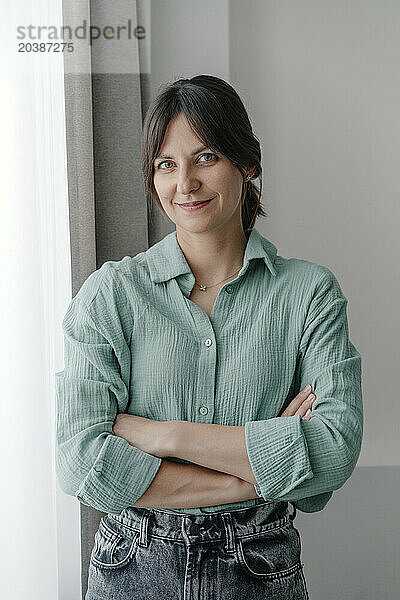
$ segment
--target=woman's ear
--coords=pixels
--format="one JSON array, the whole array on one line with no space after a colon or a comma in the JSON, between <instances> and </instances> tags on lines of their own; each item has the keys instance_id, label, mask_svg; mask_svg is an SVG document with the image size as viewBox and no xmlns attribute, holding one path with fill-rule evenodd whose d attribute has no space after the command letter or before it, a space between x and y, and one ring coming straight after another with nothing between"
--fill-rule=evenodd
<instances>
[{"instance_id":1,"label":"woman's ear","mask_svg":"<svg viewBox=\"0 0 400 600\"><path fill-rule=\"evenodd\" d=\"M253 177L256 171L256 167L254 167L254 168L246 172L247 174L247 176L250 180Z\"/></svg>"}]
</instances>

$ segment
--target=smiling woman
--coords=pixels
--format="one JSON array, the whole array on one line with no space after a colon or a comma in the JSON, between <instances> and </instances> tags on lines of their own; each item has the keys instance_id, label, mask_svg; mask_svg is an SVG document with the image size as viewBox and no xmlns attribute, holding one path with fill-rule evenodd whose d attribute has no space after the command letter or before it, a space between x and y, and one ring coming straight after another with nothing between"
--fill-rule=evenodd
<instances>
[{"instance_id":1,"label":"smiling woman","mask_svg":"<svg viewBox=\"0 0 400 600\"><path fill-rule=\"evenodd\" d=\"M215 210L229 212L229 204L241 203L243 230L253 226L257 216L267 216L261 204L262 182L261 151L259 143L252 131L247 113L237 93L228 83L216 77L201 75L192 78L179 80L165 87L147 112L143 126L142 145L142 167L147 190L161 209L170 217L171 203L181 204L189 202L208 200L213 197L217 199ZM196 211L196 218L205 215L205 211ZM260 178L260 187L256 186L253 181Z\"/></svg>"},{"instance_id":2,"label":"smiling woman","mask_svg":"<svg viewBox=\"0 0 400 600\"><path fill-rule=\"evenodd\" d=\"M308 596L301 558L300 534L293 523L297 508L306 512L322 511L332 495L350 477L358 457L362 440L361 357L347 335L346 299L334 274L326 266L278 255L276 246L253 227L257 216L266 216L261 204L261 151L241 99L229 84L215 77L203 75L170 83L155 98L146 115L143 130L143 172L148 191L176 229L146 251L106 263L86 280L70 305L63 323L66 342L66 370L57 379L59 408L58 469L65 488L84 503L109 513L103 520L92 555L86 600L135 597L139 600L159 595L168 585L168 597L191 597L193 588L213 591L209 597L239 599L278 598L282 600L305 600Z\"/></svg>"},{"instance_id":3,"label":"smiling woman","mask_svg":"<svg viewBox=\"0 0 400 600\"><path fill-rule=\"evenodd\" d=\"M161 150L161 154L170 158L160 161L159 156L155 161L153 181L154 189L160 204L165 213L176 225L178 239L184 245L191 232L196 233L226 229L228 222L234 238L239 237L239 233L242 229L241 214L241 206L243 199L243 177L240 170L224 155L210 152L200 153L205 147L196 150L200 140L198 136L193 130L183 113L179 113L167 126Z\"/></svg>"},{"instance_id":4,"label":"smiling woman","mask_svg":"<svg viewBox=\"0 0 400 600\"><path fill-rule=\"evenodd\" d=\"M175 223L177 240L195 276L195 283L189 298L210 315L220 287L234 277L241 268L247 239L245 231L253 226L256 216L266 216L260 200L262 186L261 152L259 143L252 131L246 111L239 97L230 85L213 76L198 76L188 80L179 80L163 91L146 115L143 130L142 163L147 190L167 217ZM254 182L258 177L261 183L259 189ZM171 102L172 97L180 101ZM219 102L214 101L220 95Z\"/></svg>"}]
</instances>

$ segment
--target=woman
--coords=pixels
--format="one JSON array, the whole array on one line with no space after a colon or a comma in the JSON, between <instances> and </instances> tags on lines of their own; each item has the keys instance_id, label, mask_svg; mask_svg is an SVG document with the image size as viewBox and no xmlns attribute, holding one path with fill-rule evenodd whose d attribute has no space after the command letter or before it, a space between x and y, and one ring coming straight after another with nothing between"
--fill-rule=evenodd
<instances>
[{"instance_id":1,"label":"woman","mask_svg":"<svg viewBox=\"0 0 400 600\"><path fill-rule=\"evenodd\" d=\"M145 184L163 212L176 225L175 230L145 252L107 263L89 276L69 306L63 322L66 362L64 371L57 374L57 473L62 488L85 504L107 513L101 520L91 555L86 600L169 598L251 599L272 598L294 600L308 597L301 556L301 540L293 522L297 509L310 513L322 510L332 495L351 476L360 452L363 427L360 355L349 339L346 312L347 301L333 273L326 267L308 261L278 256L276 247L253 227L257 216L266 216L261 204L261 151L242 102L232 86L215 77L203 75L165 85L148 110L143 129L143 168Z\"/></svg>"}]
</instances>

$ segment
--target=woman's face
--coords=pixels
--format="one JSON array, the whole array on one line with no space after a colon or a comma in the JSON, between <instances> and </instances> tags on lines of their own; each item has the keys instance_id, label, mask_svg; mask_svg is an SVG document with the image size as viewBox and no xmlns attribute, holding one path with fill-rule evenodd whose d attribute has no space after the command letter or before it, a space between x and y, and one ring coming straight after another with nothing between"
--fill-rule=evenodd
<instances>
[{"instance_id":1,"label":"woman's face","mask_svg":"<svg viewBox=\"0 0 400 600\"><path fill-rule=\"evenodd\" d=\"M159 155L154 162L154 187L163 208L167 215L177 226L189 232L198 233L221 227L241 227L241 199L243 178L239 170L221 153L212 153L210 148L205 148L203 144L191 129L184 115L180 113L168 125ZM188 203L211 200L197 209L188 209Z\"/></svg>"}]
</instances>

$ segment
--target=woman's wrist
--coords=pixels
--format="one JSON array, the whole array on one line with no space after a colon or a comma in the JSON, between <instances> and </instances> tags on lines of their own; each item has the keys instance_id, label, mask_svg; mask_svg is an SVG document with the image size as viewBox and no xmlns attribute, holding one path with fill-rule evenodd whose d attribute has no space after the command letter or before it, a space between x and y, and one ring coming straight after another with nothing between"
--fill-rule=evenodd
<instances>
[{"instance_id":1,"label":"woman's wrist","mask_svg":"<svg viewBox=\"0 0 400 600\"><path fill-rule=\"evenodd\" d=\"M158 447L159 456L165 457L174 457L176 452L178 439L179 435L179 427L180 421L171 420L173 421L164 421L160 424L162 425L157 443Z\"/></svg>"},{"instance_id":2,"label":"woman's wrist","mask_svg":"<svg viewBox=\"0 0 400 600\"><path fill-rule=\"evenodd\" d=\"M175 429L173 421L160 421L126 413L119 413L116 418L113 425L112 430L114 434L125 439L131 445L145 452L162 458L172 456L174 440L173 433Z\"/></svg>"}]
</instances>

